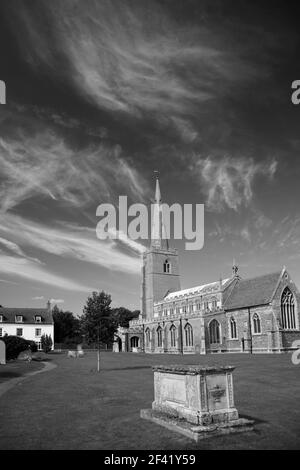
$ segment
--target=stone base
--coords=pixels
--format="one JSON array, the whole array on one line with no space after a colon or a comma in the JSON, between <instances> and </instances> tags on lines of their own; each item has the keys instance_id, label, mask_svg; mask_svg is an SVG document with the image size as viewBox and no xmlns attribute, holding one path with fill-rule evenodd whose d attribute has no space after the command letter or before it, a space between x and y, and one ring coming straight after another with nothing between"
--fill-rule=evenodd
<instances>
[{"instance_id":1,"label":"stone base","mask_svg":"<svg viewBox=\"0 0 300 470\"><path fill-rule=\"evenodd\" d=\"M206 411L206 412L191 410L182 406L173 407L169 407L165 404L158 404L154 401L152 404L152 411L156 414L164 416L168 418L174 418L178 420L186 420L191 424L195 426L204 426L221 423L226 423L229 421L236 421L239 417L238 412L236 408L230 408L226 410L215 410L211 412Z\"/></svg>"},{"instance_id":2,"label":"stone base","mask_svg":"<svg viewBox=\"0 0 300 470\"><path fill-rule=\"evenodd\" d=\"M239 433L253 431L254 429L253 425L255 421L241 418L224 423L218 423L202 426L196 426L190 423L185 420L167 416L151 409L142 409L140 412L140 417L148 420L165 427L170 430L177 432L197 442L203 439L233 433Z\"/></svg>"}]
</instances>

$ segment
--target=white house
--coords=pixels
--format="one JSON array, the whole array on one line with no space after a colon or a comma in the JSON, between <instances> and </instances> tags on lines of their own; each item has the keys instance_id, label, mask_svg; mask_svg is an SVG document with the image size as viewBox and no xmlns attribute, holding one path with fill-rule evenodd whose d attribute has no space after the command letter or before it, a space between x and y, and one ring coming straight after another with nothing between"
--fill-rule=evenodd
<instances>
[{"instance_id":1,"label":"white house","mask_svg":"<svg viewBox=\"0 0 300 470\"><path fill-rule=\"evenodd\" d=\"M39 350L41 350L41 338L43 334L51 336L53 344L51 349L54 349L54 322L50 303L48 300L47 304L47 308L42 309L32 308L8 308L0 306L0 338L6 335L18 336L28 340L34 341L37 345Z\"/></svg>"}]
</instances>

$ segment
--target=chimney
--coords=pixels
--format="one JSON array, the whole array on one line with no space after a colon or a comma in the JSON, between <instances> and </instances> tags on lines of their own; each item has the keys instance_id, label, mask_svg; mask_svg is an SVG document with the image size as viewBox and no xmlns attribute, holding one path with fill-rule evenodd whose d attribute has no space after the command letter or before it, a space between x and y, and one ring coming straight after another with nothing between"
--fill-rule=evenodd
<instances>
[{"instance_id":1,"label":"chimney","mask_svg":"<svg viewBox=\"0 0 300 470\"><path fill-rule=\"evenodd\" d=\"M49 299L47 302L47 309L50 314L51 312L51 303Z\"/></svg>"}]
</instances>

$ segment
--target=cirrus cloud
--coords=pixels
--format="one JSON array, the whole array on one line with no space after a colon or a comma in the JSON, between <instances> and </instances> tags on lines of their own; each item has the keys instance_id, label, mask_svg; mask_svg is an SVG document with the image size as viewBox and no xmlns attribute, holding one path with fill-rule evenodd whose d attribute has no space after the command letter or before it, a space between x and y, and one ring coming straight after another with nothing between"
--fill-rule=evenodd
<instances>
[{"instance_id":1,"label":"cirrus cloud","mask_svg":"<svg viewBox=\"0 0 300 470\"><path fill-rule=\"evenodd\" d=\"M211 211L222 212L226 207L236 211L242 206L249 205L253 197L253 186L254 182L257 177L262 177L268 180L272 180L277 168L277 161L273 159L269 161L257 162L253 158L224 156L223 158L216 158L208 156L207 158L198 158L193 168L199 178L202 190L206 196L207 200L207 206Z\"/></svg>"}]
</instances>

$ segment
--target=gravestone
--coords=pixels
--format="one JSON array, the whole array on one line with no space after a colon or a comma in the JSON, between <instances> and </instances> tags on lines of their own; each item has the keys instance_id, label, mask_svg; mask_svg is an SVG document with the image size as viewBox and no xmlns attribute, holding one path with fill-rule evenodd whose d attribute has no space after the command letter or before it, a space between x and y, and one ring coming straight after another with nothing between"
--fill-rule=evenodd
<instances>
[{"instance_id":1,"label":"gravestone","mask_svg":"<svg viewBox=\"0 0 300 470\"><path fill-rule=\"evenodd\" d=\"M77 358L77 351L69 350L67 356L70 358Z\"/></svg>"},{"instance_id":2,"label":"gravestone","mask_svg":"<svg viewBox=\"0 0 300 470\"><path fill-rule=\"evenodd\" d=\"M18 361L29 362L31 362L32 358L32 353L30 349L20 352L17 358Z\"/></svg>"},{"instance_id":3,"label":"gravestone","mask_svg":"<svg viewBox=\"0 0 300 470\"><path fill-rule=\"evenodd\" d=\"M212 436L253 430L253 421L239 417L238 412L234 404L233 385L232 373L235 367L229 366L218 366L172 365L170 366L154 366L154 401L151 409L141 411L141 417L171 429L192 438L197 442L201 439Z\"/></svg>"},{"instance_id":4,"label":"gravestone","mask_svg":"<svg viewBox=\"0 0 300 470\"><path fill-rule=\"evenodd\" d=\"M82 348L82 346L83 345L79 344L77 346L77 357L84 357L84 353L85 354Z\"/></svg>"},{"instance_id":5,"label":"gravestone","mask_svg":"<svg viewBox=\"0 0 300 470\"><path fill-rule=\"evenodd\" d=\"M6 347L5 343L1 340L0 341L0 363L1 365L5 365L6 363Z\"/></svg>"}]
</instances>

